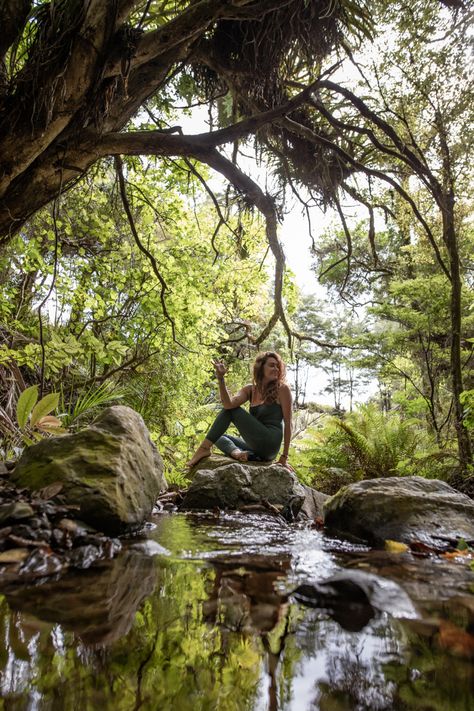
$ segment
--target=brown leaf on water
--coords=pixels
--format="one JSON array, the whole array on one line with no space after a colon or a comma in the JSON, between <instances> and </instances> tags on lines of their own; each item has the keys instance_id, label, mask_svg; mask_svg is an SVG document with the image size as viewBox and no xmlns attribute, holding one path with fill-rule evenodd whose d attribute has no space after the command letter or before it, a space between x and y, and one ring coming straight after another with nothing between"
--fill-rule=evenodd
<instances>
[{"instance_id":1,"label":"brown leaf on water","mask_svg":"<svg viewBox=\"0 0 474 711\"><path fill-rule=\"evenodd\" d=\"M26 559L30 552L28 548L13 548L0 553L0 563L15 563L20 562Z\"/></svg>"},{"instance_id":2,"label":"brown leaf on water","mask_svg":"<svg viewBox=\"0 0 474 711\"><path fill-rule=\"evenodd\" d=\"M438 551L432 547L420 541L412 541L409 543L409 547L412 553L421 555L426 556L437 553Z\"/></svg>"},{"instance_id":3,"label":"brown leaf on water","mask_svg":"<svg viewBox=\"0 0 474 711\"><path fill-rule=\"evenodd\" d=\"M50 499L57 495L63 488L63 483L58 481L47 486L36 492L38 497L44 500Z\"/></svg>"},{"instance_id":4,"label":"brown leaf on water","mask_svg":"<svg viewBox=\"0 0 474 711\"><path fill-rule=\"evenodd\" d=\"M454 560L458 559L462 561L466 561L474 559L474 556L472 551L466 549L464 550L460 550L456 550L443 553L444 558Z\"/></svg>"},{"instance_id":5,"label":"brown leaf on water","mask_svg":"<svg viewBox=\"0 0 474 711\"><path fill-rule=\"evenodd\" d=\"M470 634L461 628L451 622L442 620L440 624L438 639L439 646L458 656L470 658L474 658L474 635Z\"/></svg>"}]
</instances>

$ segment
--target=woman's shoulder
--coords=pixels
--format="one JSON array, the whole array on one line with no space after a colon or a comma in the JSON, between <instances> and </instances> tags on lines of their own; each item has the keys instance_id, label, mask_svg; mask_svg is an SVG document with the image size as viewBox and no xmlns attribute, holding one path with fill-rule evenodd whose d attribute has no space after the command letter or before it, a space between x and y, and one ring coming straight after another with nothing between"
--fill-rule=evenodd
<instances>
[{"instance_id":1,"label":"woman's shoulder","mask_svg":"<svg viewBox=\"0 0 474 711\"><path fill-rule=\"evenodd\" d=\"M278 389L278 399L277 401L279 404L291 402L292 397L290 388L287 383L280 383Z\"/></svg>"},{"instance_id":2,"label":"woman's shoulder","mask_svg":"<svg viewBox=\"0 0 474 711\"><path fill-rule=\"evenodd\" d=\"M286 395L290 395L291 397L291 391L289 385L286 383L280 383L279 386L278 391L279 395L281 394Z\"/></svg>"}]
</instances>

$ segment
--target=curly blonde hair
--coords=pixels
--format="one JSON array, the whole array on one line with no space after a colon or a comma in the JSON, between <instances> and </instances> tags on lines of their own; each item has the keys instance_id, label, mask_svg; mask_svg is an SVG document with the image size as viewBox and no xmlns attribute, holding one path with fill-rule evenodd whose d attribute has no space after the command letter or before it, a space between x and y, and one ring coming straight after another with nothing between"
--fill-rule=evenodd
<instances>
[{"instance_id":1,"label":"curly blonde hair","mask_svg":"<svg viewBox=\"0 0 474 711\"><path fill-rule=\"evenodd\" d=\"M272 404L278 400L278 394L281 384L286 383L286 367L281 357L277 352L267 351L257 355L253 368L253 385L259 392L265 404ZM270 357L274 358L277 362L278 368L278 377L276 381L268 384L265 388L263 387L264 369L265 364Z\"/></svg>"}]
</instances>

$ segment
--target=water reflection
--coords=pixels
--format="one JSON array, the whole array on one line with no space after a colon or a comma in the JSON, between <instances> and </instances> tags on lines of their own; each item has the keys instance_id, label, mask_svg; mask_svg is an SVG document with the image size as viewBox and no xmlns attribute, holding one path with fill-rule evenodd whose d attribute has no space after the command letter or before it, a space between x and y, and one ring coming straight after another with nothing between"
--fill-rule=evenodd
<instances>
[{"instance_id":1,"label":"water reflection","mask_svg":"<svg viewBox=\"0 0 474 711\"><path fill-rule=\"evenodd\" d=\"M309 559L313 561L311 581L323 580L338 568L338 558L324 551L321 534L275 525L275 521L259 517L240 519L237 515L218 518L161 516L151 534L171 555L151 557L132 549L97 569L34 587L6 592L0 603L0 684L4 710L45 709L184 710L260 711L320 709L324 711L445 709L472 711L472 664L439 649L437 628L415 621L399 621L384 613L376 613L362 628L346 618L344 630L335 618L332 607L305 608L288 596L298 582L308 581Z\"/></svg>"},{"instance_id":2,"label":"water reflection","mask_svg":"<svg viewBox=\"0 0 474 711\"><path fill-rule=\"evenodd\" d=\"M133 550L127 550L117 559L104 561L95 568L80 573L73 573L57 581L46 580L42 585L15 588L6 592L5 597L10 609L46 622L58 623L62 630L74 632L86 645L108 645L126 635L132 626L137 608L145 598L151 594L157 582L157 571L153 559Z\"/></svg>"}]
</instances>

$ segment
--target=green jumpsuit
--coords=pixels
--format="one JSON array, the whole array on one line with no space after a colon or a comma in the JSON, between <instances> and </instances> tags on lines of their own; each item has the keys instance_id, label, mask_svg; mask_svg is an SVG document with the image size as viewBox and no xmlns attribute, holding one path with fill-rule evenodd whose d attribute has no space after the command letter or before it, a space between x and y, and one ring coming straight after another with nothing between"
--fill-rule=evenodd
<instances>
[{"instance_id":1,"label":"green jumpsuit","mask_svg":"<svg viewBox=\"0 0 474 711\"><path fill-rule=\"evenodd\" d=\"M249 453L248 457L249 461L256 460L271 460L277 457L281 445L283 434L283 413L280 403L263 404L251 406L249 413L241 407L230 409L224 409L220 411L206 437L217 446L220 450L229 455L236 448ZM232 422L235 425L242 438L224 434Z\"/></svg>"}]
</instances>

